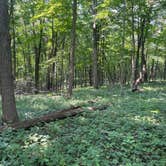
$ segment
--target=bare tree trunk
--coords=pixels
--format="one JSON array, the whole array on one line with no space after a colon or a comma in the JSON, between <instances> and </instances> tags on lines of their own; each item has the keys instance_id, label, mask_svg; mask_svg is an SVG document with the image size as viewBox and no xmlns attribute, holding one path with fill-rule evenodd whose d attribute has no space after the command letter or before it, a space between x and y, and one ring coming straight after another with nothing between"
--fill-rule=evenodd
<instances>
[{"instance_id":1,"label":"bare tree trunk","mask_svg":"<svg viewBox=\"0 0 166 166\"><path fill-rule=\"evenodd\" d=\"M15 99L14 94L14 89L12 73L11 56L10 40L9 29L9 24L8 5L8 1L6 0L0 0L0 43L0 79L1 85L2 105L2 118L4 122L9 123L13 123L18 121L18 115L16 109Z\"/></svg>"},{"instance_id":2,"label":"bare tree trunk","mask_svg":"<svg viewBox=\"0 0 166 166\"><path fill-rule=\"evenodd\" d=\"M89 76L88 74L89 78L89 85L92 86L93 86L93 81L92 77L93 79L92 70L92 66L90 64L89 69L89 74L88 72Z\"/></svg>"},{"instance_id":3,"label":"bare tree trunk","mask_svg":"<svg viewBox=\"0 0 166 166\"><path fill-rule=\"evenodd\" d=\"M63 58L64 60L64 55L65 47L66 37L64 36L62 43L62 49L61 62L61 69L60 70L61 76L60 80L61 84L61 90L64 90L64 79L65 81L64 76L64 62Z\"/></svg>"},{"instance_id":4,"label":"bare tree trunk","mask_svg":"<svg viewBox=\"0 0 166 166\"><path fill-rule=\"evenodd\" d=\"M77 0L73 0L73 16L72 25L71 40L71 46L70 55L69 74L69 80L68 95L71 96L72 94L73 87L74 77L74 59L75 55L76 41L75 43L76 39L76 29L77 13Z\"/></svg>"},{"instance_id":5,"label":"bare tree trunk","mask_svg":"<svg viewBox=\"0 0 166 166\"><path fill-rule=\"evenodd\" d=\"M132 70L131 75L131 80L132 90L136 89L135 88L135 84L136 76L135 78L136 73L135 75L136 71L136 66L135 55L136 51L134 50L136 50L135 45L135 33L134 35L135 31L135 27L134 23L135 25L134 16L134 4L133 0L132 1L132 24L131 22L132 28L132 47L133 47L131 59L131 65L132 63L131 70Z\"/></svg>"},{"instance_id":6,"label":"bare tree trunk","mask_svg":"<svg viewBox=\"0 0 166 166\"><path fill-rule=\"evenodd\" d=\"M150 80L153 81L154 79L154 63L155 63L154 59L152 59L152 63L150 71Z\"/></svg>"},{"instance_id":7,"label":"bare tree trunk","mask_svg":"<svg viewBox=\"0 0 166 166\"><path fill-rule=\"evenodd\" d=\"M97 27L96 20L95 22L95 17L97 13L97 8L96 10L97 4L97 0L93 0L93 5L92 10L94 19L93 26L93 54L92 58L93 68L93 84L94 88L96 88L97 89L99 85L97 84L99 84L98 81L99 81L98 76L98 50L97 45L98 47L97 34L98 32Z\"/></svg>"},{"instance_id":8,"label":"bare tree trunk","mask_svg":"<svg viewBox=\"0 0 166 166\"><path fill-rule=\"evenodd\" d=\"M157 59L154 69L154 79L156 80L158 75L159 65L159 61Z\"/></svg>"},{"instance_id":9,"label":"bare tree trunk","mask_svg":"<svg viewBox=\"0 0 166 166\"><path fill-rule=\"evenodd\" d=\"M51 89L51 85L50 72L50 67L49 65L47 69L46 80L46 86L47 90L50 90Z\"/></svg>"},{"instance_id":10,"label":"bare tree trunk","mask_svg":"<svg viewBox=\"0 0 166 166\"><path fill-rule=\"evenodd\" d=\"M145 39L143 39L142 43L141 56L141 69L142 81L144 82L145 81L146 83L147 79L147 66L146 59L145 55L144 50Z\"/></svg>"},{"instance_id":11,"label":"bare tree trunk","mask_svg":"<svg viewBox=\"0 0 166 166\"><path fill-rule=\"evenodd\" d=\"M141 30L142 24L142 19L139 18L138 21L138 25L137 30L138 28L137 37L137 45L136 56L135 71L135 83L137 79L137 77L138 79L140 75L139 74L139 66L140 52L142 40L142 34L140 28Z\"/></svg>"},{"instance_id":12,"label":"bare tree trunk","mask_svg":"<svg viewBox=\"0 0 166 166\"><path fill-rule=\"evenodd\" d=\"M147 33L148 30L146 26L145 28L145 26L147 23L145 18L144 17L142 21L141 32L142 36L141 51L141 73L143 83L145 81L146 83L147 79L147 64L146 60L147 61L145 53L145 45Z\"/></svg>"},{"instance_id":13,"label":"bare tree trunk","mask_svg":"<svg viewBox=\"0 0 166 166\"><path fill-rule=\"evenodd\" d=\"M16 34L15 30L14 15L14 3L16 3L12 0L11 1L10 15L12 26L12 52L13 66L13 70L14 80L16 76Z\"/></svg>"},{"instance_id":14,"label":"bare tree trunk","mask_svg":"<svg viewBox=\"0 0 166 166\"><path fill-rule=\"evenodd\" d=\"M43 28L41 28L40 31L39 43L37 45L35 42L35 49L34 47L35 53L35 82L36 94L38 92L39 88L39 72L40 66L39 68L40 62L41 52L42 42ZM40 19L40 24L42 24L41 20ZM33 32L34 34L35 36L35 31Z\"/></svg>"},{"instance_id":15,"label":"bare tree trunk","mask_svg":"<svg viewBox=\"0 0 166 166\"><path fill-rule=\"evenodd\" d=\"M52 17L51 24L51 31L52 35L51 39L51 43L52 47L51 45L51 50L48 56L48 60L51 59L51 58L56 56L57 52L57 33L55 33L54 28L54 20ZM55 63L51 64L53 65L48 66L47 70L47 74L46 79L47 77L46 81L47 79L47 90L53 90L54 86L54 77L55 67Z\"/></svg>"},{"instance_id":16,"label":"bare tree trunk","mask_svg":"<svg viewBox=\"0 0 166 166\"><path fill-rule=\"evenodd\" d=\"M52 17L52 25L51 29L52 33L52 47L51 51L52 49L51 53L51 57L55 57L57 56L58 46L58 34L59 33L55 32L54 27L54 20ZM55 86L56 80L55 82L56 76L56 74L57 70L56 72L57 65L56 67L56 62L53 62L51 72L51 79L50 77L51 81L51 88L52 90L56 89L56 84Z\"/></svg>"},{"instance_id":17,"label":"bare tree trunk","mask_svg":"<svg viewBox=\"0 0 166 166\"><path fill-rule=\"evenodd\" d=\"M32 78L33 69L32 68L32 61L31 63L32 59L31 61L30 47L30 43L27 44L27 49L28 50L24 51L26 56L26 65L25 65L27 69L28 76ZM25 37L28 38L28 34L27 27L25 20L24 19L23 24ZM16 62L12 62L15 63L16 63L15 65L17 66L17 60L16 58L15 60Z\"/></svg>"},{"instance_id":18,"label":"bare tree trunk","mask_svg":"<svg viewBox=\"0 0 166 166\"><path fill-rule=\"evenodd\" d=\"M123 11L123 16L122 29L123 27L122 32L122 42L121 55L122 60L123 59L125 52L125 39L126 33L125 35L126 31L126 0L123 0L123 6L124 4ZM125 83L125 77L126 73L124 69L125 67L125 63L121 62L123 63L120 63L120 81L121 85Z\"/></svg>"},{"instance_id":19,"label":"bare tree trunk","mask_svg":"<svg viewBox=\"0 0 166 166\"><path fill-rule=\"evenodd\" d=\"M166 79L166 59L165 57L164 68L164 73L163 71L164 77L163 77L165 81Z\"/></svg>"}]
</instances>

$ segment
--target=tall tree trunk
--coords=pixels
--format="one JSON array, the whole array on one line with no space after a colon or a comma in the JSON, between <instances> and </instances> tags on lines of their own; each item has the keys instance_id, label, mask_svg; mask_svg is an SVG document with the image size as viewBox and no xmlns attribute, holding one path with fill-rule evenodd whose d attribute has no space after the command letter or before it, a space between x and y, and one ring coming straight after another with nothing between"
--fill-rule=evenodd
<instances>
[{"instance_id":1,"label":"tall tree trunk","mask_svg":"<svg viewBox=\"0 0 166 166\"><path fill-rule=\"evenodd\" d=\"M135 88L135 84L136 76L135 78L136 73L135 75L136 71L136 67L135 54L136 51L134 50L136 50L135 45L135 33L134 35L135 31L135 27L134 14L134 4L133 0L131 1L132 3L132 19L131 17L132 21L131 24L132 28L131 26L132 30L132 45L133 49L132 47L133 51L132 49L131 64L132 64L131 69L131 80L132 90L136 89Z\"/></svg>"},{"instance_id":2,"label":"tall tree trunk","mask_svg":"<svg viewBox=\"0 0 166 166\"><path fill-rule=\"evenodd\" d=\"M26 56L26 63L27 69L27 73L30 78L32 78L33 68L32 67L31 56L30 51L31 47L30 49L30 44L28 41L27 45L27 49L24 51ZM23 24L25 37L28 38L28 33L27 26L25 21L24 19ZM15 62L16 64L17 67L17 61Z\"/></svg>"},{"instance_id":3,"label":"tall tree trunk","mask_svg":"<svg viewBox=\"0 0 166 166\"><path fill-rule=\"evenodd\" d=\"M14 7L15 3L14 0L11 0L11 2L10 15L12 26L12 52L13 66L13 70L14 80L16 76L16 38L15 25L14 18L15 20L14 15Z\"/></svg>"},{"instance_id":4,"label":"tall tree trunk","mask_svg":"<svg viewBox=\"0 0 166 166\"><path fill-rule=\"evenodd\" d=\"M155 63L154 59L152 59L152 63L150 71L150 80L153 81L154 79L154 63Z\"/></svg>"},{"instance_id":5,"label":"tall tree trunk","mask_svg":"<svg viewBox=\"0 0 166 166\"><path fill-rule=\"evenodd\" d=\"M62 49L61 62L61 67L60 71L61 75L60 82L61 80L61 90L64 90L64 79L65 81L64 76L64 57L65 47L66 37L64 36L62 43Z\"/></svg>"},{"instance_id":6,"label":"tall tree trunk","mask_svg":"<svg viewBox=\"0 0 166 166\"><path fill-rule=\"evenodd\" d=\"M76 38L76 28L77 12L77 0L73 0L73 16L72 25L71 40L71 46L70 55L69 74L69 80L68 95L71 96L72 94L73 87L74 77L74 60L75 54L76 42L75 44Z\"/></svg>"},{"instance_id":7,"label":"tall tree trunk","mask_svg":"<svg viewBox=\"0 0 166 166\"><path fill-rule=\"evenodd\" d=\"M145 45L148 29L148 28L144 26L147 24L147 23L145 18L144 17L142 21L141 32L142 37L141 48L141 73L142 81L145 82L143 81L147 82L147 61L146 63L147 59L146 61L145 49Z\"/></svg>"},{"instance_id":8,"label":"tall tree trunk","mask_svg":"<svg viewBox=\"0 0 166 166\"><path fill-rule=\"evenodd\" d=\"M49 90L51 89L51 85L50 74L50 67L49 65L47 69L46 80L46 89Z\"/></svg>"},{"instance_id":9,"label":"tall tree trunk","mask_svg":"<svg viewBox=\"0 0 166 166\"><path fill-rule=\"evenodd\" d=\"M40 62L41 51L42 43L43 29L42 27L40 30L40 32L39 41L37 45L35 42L35 49L34 47L35 51L35 82L36 94L38 92L39 88L39 72L40 66L39 68ZM41 26L42 22L40 19L40 24ZM35 32L34 30L34 34L35 36Z\"/></svg>"},{"instance_id":10,"label":"tall tree trunk","mask_svg":"<svg viewBox=\"0 0 166 166\"><path fill-rule=\"evenodd\" d=\"M93 76L92 72L93 70L91 65L89 65L89 70L88 74L89 78L89 85L92 86L93 86L93 78L92 80Z\"/></svg>"},{"instance_id":11,"label":"tall tree trunk","mask_svg":"<svg viewBox=\"0 0 166 166\"><path fill-rule=\"evenodd\" d=\"M18 115L16 109L15 99L14 94L14 89L12 73L11 56L10 40L9 29L9 24L8 5L8 1L6 0L0 0L0 43L0 79L1 85L2 105L2 120L8 123L13 123L18 121Z\"/></svg>"},{"instance_id":12,"label":"tall tree trunk","mask_svg":"<svg viewBox=\"0 0 166 166\"><path fill-rule=\"evenodd\" d=\"M135 62L135 83L136 81L136 80L139 76L139 63L140 55L140 51L142 40L142 34L140 32L140 26L141 22L139 19L138 23L138 27L139 31L138 29L137 43L136 57Z\"/></svg>"},{"instance_id":13,"label":"tall tree trunk","mask_svg":"<svg viewBox=\"0 0 166 166\"><path fill-rule=\"evenodd\" d=\"M51 28L52 34L52 40L51 38L52 42L51 40L52 44L51 53L51 57L56 57L58 49L57 50L58 46L58 34L59 33L55 32L54 27L54 20L52 17L52 24ZM57 67L55 62L53 62L53 64L51 66L51 75L50 80L51 78L50 82L51 80L51 88L53 91L56 85L55 84L56 81L53 79L56 79L56 69Z\"/></svg>"},{"instance_id":14,"label":"tall tree trunk","mask_svg":"<svg viewBox=\"0 0 166 166\"><path fill-rule=\"evenodd\" d=\"M122 60L123 59L125 52L125 44L126 30L126 0L123 0L123 6L124 4L123 11L123 16L122 29L123 27L122 32L122 42L121 55ZM126 82L124 81L125 79L126 72L124 71L125 65L124 61L123 63L122 61L120 64L120 83L123 84Z\"/></svg>"},{"instance_id":15,"label":"tall tree trunk","mask_svg":"<svg viewBox=\"0 0 166 166\"><path fill-rule=\"evenodd\" d=\"M96 10L97 4L97 0L93 0L93 6L92 8L93 12L92 10L93 14L92 12L94 18L92 19L94 19L93 26L93 54L92 58L93 68L93 85L95 89L96 87L96 90L99 86L98 83L99 85L98 80L99 82L98 75L98 43L97 38L98 40L97 32L98 34L96 19L95 21L95 17L97 13L97 8Z\"/></svg>"},{"instance_id":16,"label":"tall tree trunk","mask_svg":"<svg viewBox=\"0 0 166 166\"><path fill-rule=\"evenodd\" d=\"M142 40L141 54L141 71L142 81L144 82L145 81L146 83L147 79L147 70L146 59L144 51L145 45L145 35Z\"/></svg>"},{"instance_id":17,"label":"tall tree trunk","mask_svg":"<svg viewBox=\"0 0 166 166\"><path fill-rule=\"evenodd\" d=\"M159 65L159 61L157 59L154 69L154 79L156 80L158 75Z\"/></svg>"},{"instance_id":18,"label":"tall tree trunk","mask_svg":"<svg viewBox=\"0 0 166 166\"><path fill-rule=\"evenodd\" d=\"M36 94L38 92L39 88L39 68L40 58L39 54L40 55L37 47L35 47L35 82Z\"/></svg>"},{"instance_id":19,"label":"tall tree trunk","mask_svg":"<svg viewBox=\"0 0 166 166\"><path fill-rule=\"evenodd\" d=\"M165 81L166 79L166 57L165 59L164 66L164 70L163 74L164 76L163 77Z\"/></svg>"}]
</instances>

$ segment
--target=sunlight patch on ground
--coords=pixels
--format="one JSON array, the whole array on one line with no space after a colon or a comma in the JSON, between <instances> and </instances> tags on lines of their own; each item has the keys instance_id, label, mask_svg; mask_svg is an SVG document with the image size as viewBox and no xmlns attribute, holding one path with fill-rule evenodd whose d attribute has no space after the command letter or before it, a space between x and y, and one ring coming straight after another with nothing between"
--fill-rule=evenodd
<instances>
[{"instance_id":1,"label":"sunlight patch on ground","mask_svg":"<svg viewBox=\"0 0 166 166\"><path fill-rule=\"evenodd\" d=\"M24 112L25 119L32 118L33 116L32 112L26 112L25 114Z\"/></svg>"},{"instance_id":2,"label":"sunlight patch on ground","mask_svg":"<svg viewBox=\"0 0 166 166\"><path fill-rule=\"evenodd\" d=\"M157 114L160 113L160 110L151 110L150 112Z\"/></svg>"},{"instance_id":3,"label":"sunlight patch on ground","mask_svg":"<svg viewBox=\"0 0 166 166\"><path fill-rule=\"evenodd\" d=\"M69 101L70 105L78 106L79 105L85 104L87 102L85 100L73 99Z\"/></svg>"},{"instance_id":4,"label":"sunlight patch on ground","mask_svg":"<svg viewBox=\"0 0 166 166\"><path fill-rule=\"evenodd\" d=\"M131 118L131 119L135 121L142 122L146 122L156 125L160 125L160 124L154 117L148 116L140 116L138 115Z\"/></svg>"},{"instance_id":5,"label":"sunlight patch on ground","mask_svg":"<svg viewBox=\"0 0 166 166\"><path fill-rule=\"evenodd\" d=\"M24 148L30 148L28 147L33 146L39 143L40 143L40 147L45 148L47 148L49 145L49 138L51 138L47 135L43 135L35 133L31 135L29 135L28 139L25 143Z\"/></svg>"},{"instance_id":6,"label":"sunlight patch on ground","mask_svg":"<svg viewBox=\"0 0 166 166\"><path fill-rule=\"evenodd\" d=\"M157 91L161 91L165 89L161 87L153 87L147 86L149 87L144 87L142 88L146 91L155 91L153 92Z\"/></svg>"},{"instance_id":7,"label":"sunlight patch on ground","mask_svg":"<svg viewBox=\"0 0 166 166\"><path fill-rule=\"evenodd\" d=\"M110 165L120 165L123 161L123 165L165 165L165 126L165 111L166 106L165 99L165 85L146 84L142 85L146 87L152 86L149 90L139 93L132 93L128 86L122 90L117 87L112 87L112 90L104 89L94 90L93 88L89 88L76 89L71 99L68 99L55 93L23 96L17 98L17 103L18 113L22 115L21 119L25 119L25 116L39 117L47 112L69 108L73 105L82 105L85 112L75 117L48 123L34 127L28 130L20 130L17 132L7 131L0 135L0 164L5 165L34 165L73 165L73 163L76 165L101 165L105 166ZM96 107L105 105L105 104L109 105L108 109L101 111L86 111L90 107Z\"/></svg>"}]
</instances>

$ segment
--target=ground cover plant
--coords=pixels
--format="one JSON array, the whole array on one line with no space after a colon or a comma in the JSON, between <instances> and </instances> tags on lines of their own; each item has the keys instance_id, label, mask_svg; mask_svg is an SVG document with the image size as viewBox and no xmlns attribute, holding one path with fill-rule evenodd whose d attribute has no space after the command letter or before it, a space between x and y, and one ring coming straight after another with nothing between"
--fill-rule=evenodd
<instances>
[{"instance_id":1,"label":"ground cover plant","mask_svg":"<svg viewBox=\"0 0 166 166\"><path fill-rule=\"evenodd\" d=\"M165 122L166 98L166 24L165 18L166 14L166 0L54 0L0 0L0 166L126 166L166 166L166 126Z\"/></svg>"},{"instance_id":2,"label":"ground cover plant","mask_svg":"<svg viewBox=\"0 0 166 166\"><path fill-rule=\"evenodd\" d=\"M31 165L66 166L71 165L75 166L79 165L88 166L107 166L111 165L138 166L164 166L166 163L165 155L166 157L166 121L166 86L162 83L150 83L143 86L143 92L139 93L132 93L128 87L123 88L116 86L110 89L105 87L98 90L89 87L81 89L76 89L72 98L67 99L62 96L51 93L46 95L37 95L17 96L17 106L19 114L22 119L31 118L41 115L49 111L58 110L69 107L72 105L84 105L85 112L79 115L62 120L58 120L54 122L39 125L27 130L19 130L15 132L9 129L0 134L0 165L4 166L11 165L15 166L23 165L27 166ZM100 111L86 111L88 106L97 106L105 104L110 105L107 109Z\"/></svg>"}]
</instances>

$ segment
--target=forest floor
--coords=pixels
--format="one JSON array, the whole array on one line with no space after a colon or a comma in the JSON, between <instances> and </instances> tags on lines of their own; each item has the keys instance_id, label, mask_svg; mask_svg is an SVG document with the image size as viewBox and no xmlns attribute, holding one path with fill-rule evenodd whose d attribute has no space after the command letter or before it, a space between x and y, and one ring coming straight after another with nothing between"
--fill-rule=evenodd
<instances>
[{"instance_id":1,"label":"forest floor","mask_svg":"<svg viewBox=\"0 0 166 166\"><path fill-rule=\"evenodd\" d=\"M36 117L51 111L60 110L71 107L71 105L84 105L85 112L73 117L66 118L66 119L39 125L31 128L28 130L19 130L14 132L9 129L0 134L0 166L18 166L22 165L27 166L107 166L165 166L166 164L166 83L151 83L142 85L143 90L142 92L134 93L131 92L129 87L119 88L121 87L116 86L109 89L105 87L98 90L89 87L75 90L72 99L67 99L62 96L53 93L41 95L23 95L17 96L17 108L21 119L26 119ZM109 105L107 109L94 111L86 111L87 106L100 106L103 105Z\"/></svg>"}]
</instances>

